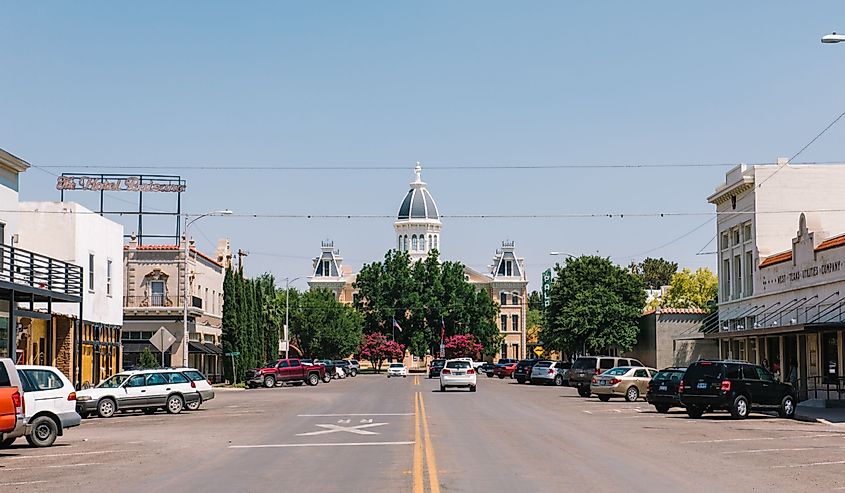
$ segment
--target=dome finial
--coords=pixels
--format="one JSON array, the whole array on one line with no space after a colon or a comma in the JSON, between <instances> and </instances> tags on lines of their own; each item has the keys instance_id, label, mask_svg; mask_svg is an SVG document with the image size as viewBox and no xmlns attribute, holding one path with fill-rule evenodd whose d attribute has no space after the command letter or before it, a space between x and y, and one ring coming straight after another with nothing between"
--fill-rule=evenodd
<instances>
[{"instance_id":1,"label":"dome finial","mask_svg":"<svg viewBox=\"0 0 845 493\"><path fill-rule=\"evenodd\" d=\"M421 171L422 169L419 161L417 161L414 169L415 173L415 182L418 183L422 182L421 177Z\"/></svg>"}]
</instances>

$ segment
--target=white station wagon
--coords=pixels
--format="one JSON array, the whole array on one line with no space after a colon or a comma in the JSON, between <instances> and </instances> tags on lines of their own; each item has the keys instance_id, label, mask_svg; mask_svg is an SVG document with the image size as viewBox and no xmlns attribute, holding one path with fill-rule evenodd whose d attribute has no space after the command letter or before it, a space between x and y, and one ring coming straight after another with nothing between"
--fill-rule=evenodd
<instances>
[{"instance_id":1,"label":"white station wagon","mask_svg":"<svg viewBox=\"0 0 845 493\"><path fill-rule=\"evenodd\" d=\"M141 409L147 414L153 414L158 408L164 408L169 414L178 414L187 406L193 406L200 398L196 383L185 376L179 369L160 369L118 373L91 389L77 391L77 411L83 418L95 413L102 418L110 418L119 410L132 410Z\"/></svg>"}]
</instances>

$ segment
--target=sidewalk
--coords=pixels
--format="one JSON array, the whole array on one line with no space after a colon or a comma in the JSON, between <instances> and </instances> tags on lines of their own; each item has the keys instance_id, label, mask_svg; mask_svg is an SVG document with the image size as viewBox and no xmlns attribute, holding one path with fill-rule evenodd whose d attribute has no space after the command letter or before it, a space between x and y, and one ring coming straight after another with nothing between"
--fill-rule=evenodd
<instances>
[{"instance_id":1,"label":"sidewalk","mask_svg":"<svg viewBox=\"0 0 845 493\"><path fill-rule=\"evenodd\" d=\"M845 408L823 408L806 406L799 404L796 410L796 419L813 422L818 422L837 426L841 427L845 427Z\"/></svg>"}]
</instances>

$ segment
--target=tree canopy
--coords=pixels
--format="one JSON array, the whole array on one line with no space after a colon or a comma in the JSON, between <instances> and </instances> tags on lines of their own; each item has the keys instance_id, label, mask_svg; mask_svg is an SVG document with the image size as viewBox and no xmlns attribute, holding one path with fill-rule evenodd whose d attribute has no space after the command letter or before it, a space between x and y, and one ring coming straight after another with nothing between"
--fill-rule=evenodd
<instances>
[{"instance_id":1,"label":"tree canopy","mask_svg":"<svg viewBox=\"0 0 845 493\"><path fill-rule=\"evenodd\" d=\"M628 270L615 265L609 259L596 256L584 256L576 258L568 258L563 266L555 265L555 277L550 292L550 304L546 312L547 326L543 332L543 341L546 347L567 352L580 352L584 350L591 352L602 351L612 346L627 351L636 343L639 321L645 301L644 283L641 278Z\"/></svg>"},{"instance_id":2,"label":"tree canopy","mask_svg":"<svg viewBox=\"0 0 845 493\"><path fill-rule=\"evenodd\" d=\"M663 286L669 285L674 274L677 272L678 264L661 258L657 259L649 257L638 264L632 263L630 267L632 273L641 278L646 289L659 289Z\"/></svg>"},{"instance_id":3,"label":"tree canopy","mask_svg":"<svg viewBox=\"0 0 845 493\"><path fill-rule=\"evenodd\" d=\"M370 361L376 372L380 371L381 365L384 360L390 358L401 358L404 354L405 346L400 344L395 341L388 340L386 336L379 332L374 332L365 336L362 341L358 350L358 354L360 358Z\"/></svg>"},{"instance_id":4,"label":"tree canopy","mask_svg":"<svg viewBox=\"0 0 845 493\"><path fill-rule=\"evenodd\" d=\"M339 302L331 291L323 289L314 289L297 296L297 305L292 304L290 336L306 356L335 359L348 357L358 349L362 339L363 318L353 307Z\"/></svg>"},{"instance_id":5,"label":"tree canopy","mask_svg":"<svg viewBox=\"0 0 845 493\"><path fill-rule=\"evenodd\" d=\"M660 305L664 307L681 308L693 308L710 309L716 300L718 287L717 275L705 267L692 272L689 268L685 268L673 276L669 288L661 301Z\"/></svg>"},{"instance_id":6,"label":"tree canopy","mask_svg":"<svg viewBox=\"0 0 845 493\"><path fill-rule=\"evenodd\" d=\"M441 330L445 338L457 334L472 334L483 345L485 354L495 354L500 334L495 323L498 307L488 294L477 290L464 278L464 266L457 262L441 262L436 251L432 251L426 259L412 263L407 253L391 250L386 253L383 261L364 265L357 277L355 285L359 292L354 305L363 315L365 333L369 334L378 332L392 337L409 348L415 355L437 354L441 340ZM393 320L402 328L393 332Z\"/></svg>"}]
</instances>

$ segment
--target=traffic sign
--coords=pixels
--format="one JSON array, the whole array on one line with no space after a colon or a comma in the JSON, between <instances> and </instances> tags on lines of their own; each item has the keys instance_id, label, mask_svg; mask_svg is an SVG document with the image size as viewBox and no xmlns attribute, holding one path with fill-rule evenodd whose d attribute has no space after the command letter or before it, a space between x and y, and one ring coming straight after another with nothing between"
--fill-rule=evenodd
<instances>
[{"instance_id":1,"label":"traffic sign","mask_svg":"<svg viewBox=\"0 0 845 493\"><path fill-rule=\"evenodd\" d=\"M158 330L149 340L160 352L164 352L177 340L166 328L162 326Z\"/></svg>"},{"instance_id":2,"label":"traffic sign","mask_svg":"<svg viewBox=\"0 0 845 493\"><path fill-rule=\"evenodd\" d=\"M240 354L240 352L229 352L224 354L226 355L224 356L239 356Z\"/></svg>"},{"instance_id":3,"label":"traffic sign","mask_svg":"<svg viewBox=\"0 0 845 493\"><path fill-rule=\"evenodd\" d=\"M538 357L543 355L544 353L545 352L543 347L541 346L536 346L533 350L533 351Z\"/></svg>"}]
</instances>

